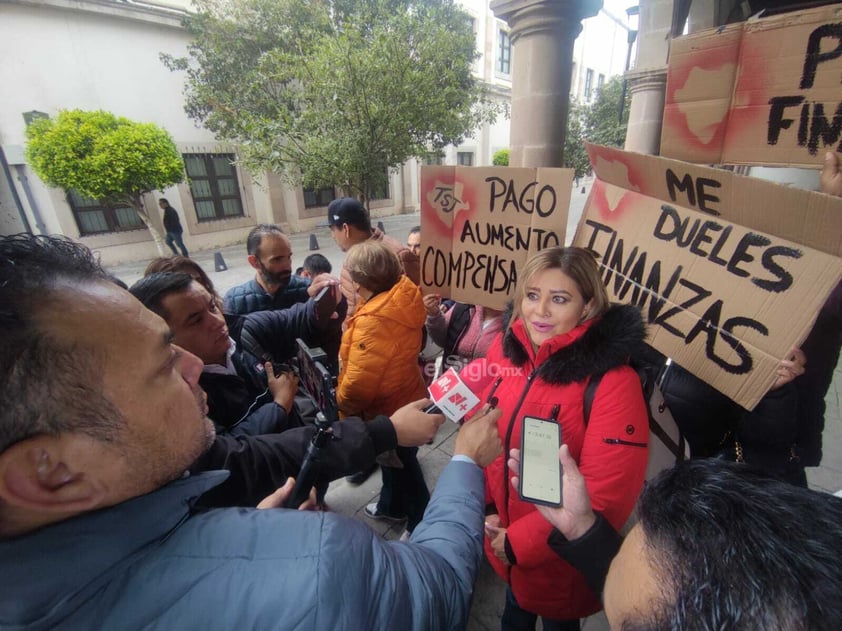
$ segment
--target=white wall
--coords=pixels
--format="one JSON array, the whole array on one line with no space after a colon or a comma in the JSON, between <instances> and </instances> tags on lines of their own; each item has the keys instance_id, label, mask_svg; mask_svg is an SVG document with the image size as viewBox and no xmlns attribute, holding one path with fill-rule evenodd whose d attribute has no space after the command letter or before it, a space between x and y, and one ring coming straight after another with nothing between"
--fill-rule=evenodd
<instances>
[{"instance_id":1,"label":"white wall","mask_svg":"<svg viewBox=\"0 0 842 631\"><path fill-rule=\"evenodd\" d=\"M580 101L585 101L586 69L594 70L593 89L597 88L597 79L600 74L604 75L606 84L612 76L624 74L625 64L628 49L627 38L628 29L626 27L627 17L624 11L620 14L611 13L604 8L595 16L582 21L583 29L574 44L574 54L575 72L571 84L571 93Z\"/></svg>"},{"instance_id":2,"label":"white wall","mask_svg":"<svg viewBox=\"0 0 842 631\"><path fill-rule=\"evenodd\" d=\"M4 88L0 93L0 125L4 143L22 144L24 140L24 122L20 113L37 109L52 116L60 109L104 109L136 120L153 122L163 127L181 142L205 142L214 140L210 133L195 126L181 108L172 106L182 101L183 75L167 70L157 56L161 51L180 56L186 53L187 39L184 32L167 25L124 20L102 15L42 7L35 10L25 6L2 4L0 8L0 81Z\"/></svg>"}]
</instances>

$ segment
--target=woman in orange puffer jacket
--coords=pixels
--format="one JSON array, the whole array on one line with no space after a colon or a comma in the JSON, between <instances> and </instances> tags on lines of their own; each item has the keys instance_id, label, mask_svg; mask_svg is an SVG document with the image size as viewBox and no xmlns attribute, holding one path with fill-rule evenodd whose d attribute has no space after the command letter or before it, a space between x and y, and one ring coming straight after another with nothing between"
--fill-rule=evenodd
<instances>
[{"instance_id":1,"label":"woman in orange puffer jacket","mask_svg":"<svg viewBox=\"0 0 842 631\"><path fill-rule=\"evenodd\" d=\"M625 524L643 484L648 452L648 417L638 375L626 364L645 336L645 326L637 307L610 304L595 261L588 251L578 248L555 248L537 253L521 270L511 314L500 337L493 343L486 358L465 366L468 372L486 371L500 381L487 387L482 399L487 399L493 386L503 413L497 426L505 450L486 470L488 511L485 549L493 568L509 585L502 623L502 629L534 629L537 616L542 616L544 629L579 629L579 619L601 609L599 599L588 588L582 575L552 552L547 542L552 528L531 503L521 501L510 483L514 473L505 466L510 448L520 448L522 421L527 415L557 422L561 427L561 437L583 473L594 507L618 530ZM584 419L583 395L590 376L602 374L586 424Z\"/></svg>"},{"instance_id":2,"label":"woman in orange puffer jacket","mask_svg":"<svg viewBox=\"0 0 842 631\"><path fill-rule=\"evenodd\" d=\"M337 392L337 400L342 417L354 415L367 419L379 414L390 415L403 405L426 397L426 389L417 359L420 349L426 313L419 288L402 272L400 261L391 249L374 239L354 246L348 251L344 265L349 273L360 301L354 314L349 318L339 351L340 365ZM397 447L396 452L400 467L382 467L383 483L379 502L365 507L369 517L395 520L408 519L407 529L410 533L421 519L429 499L429 493L416 457L417 448Z\"/></svg>"}]
</instances>

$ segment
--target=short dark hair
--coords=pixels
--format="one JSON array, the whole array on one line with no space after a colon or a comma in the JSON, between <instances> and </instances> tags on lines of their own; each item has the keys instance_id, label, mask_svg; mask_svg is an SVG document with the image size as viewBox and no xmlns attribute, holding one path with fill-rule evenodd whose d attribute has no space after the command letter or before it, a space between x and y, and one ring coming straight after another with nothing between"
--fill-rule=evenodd
<instances>
[{"instance_id":1,"label":"short dark hair","mask_svg":"<svg viewBox=\"0 0 842 631\"><path fill-rule=\"evenodd\" d=\"M257 256L259 247L265 235L271 235L286 236L279 226L272 224L258 224L248 234L246 243L248 255L252 255Z\"/></svg>"},{"instance_id":2,"label":"short dark hair","mask_svg":"<svg viewBox=\"0 0 842 631\"><path fill-rule=\"evenodd\" d=\"M212 281L208 275L200 265L192 259L179 255L165 257L158 257L152 260L147 266L144 272L144 276L148 276L154 273L163 272L179 272L188 274L198 282L214 297L218 299L218 295Z\"/></svg>"},{"instance_id":3,"label":"short dark hair","mask_svg":"<svg viewBox=\"0 0 842 631\"><path fill-rule=\"evenodd\" d=\"M332 266L329 260L323 255L319 253L312 253L304 259L302 268L314 276L324 273L330 273L332 270Z\"/></svg>"},{"instance_id":4,"label":"short dark hair","mask_svg":"<svg viewBox=\"0 0 842 631\"><path fill-rule=\"evenodd\" d=\"M408 236L413 234L420 233L421 231L421 227L420 225L416 225L411 228L408 233Z\"/></svg>"},{"instance_id":5,"label":"short dark hair","mask_svg":"<svg viewBox=\"0 0 842 631\"><path fill-rule=\"evenodd\" d=\"M189 274L181 272L156 272L144 277L135 283L129 290L144 306L167 321L168 315L163 307L163 300L171 294L186 290L194 280Z\"/></svg>"},{"instance_id":6,"label":"short dark hair","mask_svg":"<svg viewBox=\"0 0 842 631\"><path fill-rule=\"evenodd\" d=\"M167 198L159 198L159 204L163 203L165 206L169 206L169 202L168 202Z\"/></svg>"},{"instance_id":7,"label":"short dark hair","mask_svg":"<svg viewBox=\"0 0 842 631\"><path fill-rule=\"evenodd\" d=\"M842 616L842 565L838 556L842 539L842 498L798 487L770 478L746 465L715 460L693 460L663 472L647 484L639 500L637 509L650 560L663 585L663 594L651 616L630 623L629 629L669 629L696 630L741 629L761 631L767 629L837 629Z\"/></svg>"},{"instance_id":8,"label":"short dark hair","mask_svg":"<svg viewBox=\"0 0 842 631\"><path fill-rule=\"evenodd\" d=\"M0 452L18 442L39 434L56 435L65 432L83 433L102 441L113 441L124 421L122 414L110 400L102 394L103 358L97 353L66 340L38 323L38 314L56 302L58 290L73 285L113 281L89 249L62 236L19 234L0 237L0 349L0 382Z\"/></svg>"}]
</instances>

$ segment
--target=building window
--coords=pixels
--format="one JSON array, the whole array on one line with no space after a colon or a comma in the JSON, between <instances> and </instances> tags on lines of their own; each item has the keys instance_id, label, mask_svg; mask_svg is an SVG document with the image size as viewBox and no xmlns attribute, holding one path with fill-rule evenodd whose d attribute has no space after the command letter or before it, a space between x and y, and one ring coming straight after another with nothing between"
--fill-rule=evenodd
<instances>
[{"instance_id":1,"label":"building window","mask_svg":"<svg viewBox=\"0 0 842 631\"><path fill-rule=\"evenodd\" d=\"M184 154L184 159L198 221L203 222L244 216L236 171L233 163L235 158L234 154Z\"/></svg>"},{"instance_id":2,"label":"building window","mask_svg":"<svg viewBox=\"0 0 842 631\"><path fill-rule=\"evenodd\" d=\"M506 31L501 29L499 32L499 43L497 63L497 71L502 74L509 75L510 73L511 51L511 43L509 35Z\"/></svg>"},{"instance_id":3,"label":"building window","mask_svg":"<svg viewBox=\"0 0 842 631\"><path fill-rule=\"evenodd\" d=\"M426 165L443 165L443 161L444 155L439 152L430 152L424 157L423 162Z\"/></svg>"},{"instance_id":4,"label":"building window","mask_svg":"<svg viewBox=\"0 0 842 631\"><path fill-rule=\"evenodd\" d=\"M457 164L461 166L473 166L473 162L474 152L457 152Z\"/></svg>"},{"instance_id":5,"label":"building window","mask_svg":"<svg viewBox=\"0 0 842 631\"><path fill-rule=\"evenodd\" d=\"M594 71L589 68L586 71L584 93L584 97L586 101L590 101L591 99L593 87Z\"/></svg>"},{"instance_id":6,"label":"building window","mask_svg":"<svg viewBox=\"0 0 842 631\"><path fill-rule=\"evenodd\" d=\"M605 80L605 75L600 73L598 76L597 81L597 91L601 91L604 86Z\"/></svg>"},{"instance_id":7,"label":"building window","mask_svg":"<svg viewBox=\"0 0 842 631\"><path fill-rule=\"evenodd\" d=\"M324 187L326 188L314 189L303 188L303 193L305 208L322 207L327 205L336 198L334 187Z\"/></svg>"},{"instance_id":8,"label":"building window","mask_svg":"<svg viewBox=\"0 0 842 631\"><path fill-rule=\"evenodd\" d=\"M67 200L76 221L81 236L113 232L118 232L142 229L146 227L133 207L125 205L105 205L98 201L84 197L74 191L70 191L67 196Z\"/></svg>"}]
</instances>

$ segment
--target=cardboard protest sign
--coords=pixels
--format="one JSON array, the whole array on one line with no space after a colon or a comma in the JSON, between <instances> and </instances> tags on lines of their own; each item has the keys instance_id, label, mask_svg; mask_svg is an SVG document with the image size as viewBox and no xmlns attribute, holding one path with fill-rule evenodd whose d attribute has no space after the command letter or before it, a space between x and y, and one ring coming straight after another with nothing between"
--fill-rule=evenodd
<instances>
[{"instance_id":1,"label":"cardboard protest sign","mask_svg":"<svg viewBox=\"0 0 842 631\"><path fill-rule=\"evenodd\" d=\"M640 305L649 326L648 343L746 408L751 410L771 387L778 362L803 341L824 301L842 277L842 199L667 159L628 153L612 148L587 145L596 179L573 243L596 251L602 274L612 300Z\"/></svg>"},{"instance_id":2,"label":"cardboard protest sign","mask_svg":"<svg viewBox=\"0 0 842 631\"><path fill-rule=\"evenodd\" d=\"M574 171L568 169L493 167L425 166L421 170L421 226L422 232L421 283L425 293L434 292L461 302L502 309L513 294L517 280L517 272L530 255L541 249L563 245Z\"/></svg>"},{"instance_id":3,"label":"cardboard protest sign","mask_svg":"<svg viewBox=\"0 0 842 631\"><path fill-rule=\"evenodd\" d=\"M838 5L756 19L675 39L671 42L660 153L664 156L700 163L811 166L819 166L827 150L842 152L842 6Z\"/></svg>"}]
</instances>

